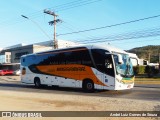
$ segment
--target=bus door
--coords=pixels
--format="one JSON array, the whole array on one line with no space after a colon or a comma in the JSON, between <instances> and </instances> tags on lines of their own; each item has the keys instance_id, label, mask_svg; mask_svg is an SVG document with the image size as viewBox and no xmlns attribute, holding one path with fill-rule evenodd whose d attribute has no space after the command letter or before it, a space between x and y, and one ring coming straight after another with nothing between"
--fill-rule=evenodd
<instances>
[{"instance_id":1,"label":"bus door","mask_svg":"<svg viewBox=\"0 0 160 120\"><path fill-rule=\"evenodd\" d=\"M105 66L104 70L105 68L104 72L105 70L104 75L104 83L109 87L114 87L115 83L115 74L114 69L113 60L111 55L106 55L105 58Z\"/></svg>"},{"instance_id":2,"label":"bus door","mask_svg":"<svg viewBox=\"0 0 160 120\"><path fill-rule=\"evenodd\" d=\"M113 64L112 55L110 54L106 54L106 52L110 53L108 51L101 49L92 49L93 61L94 59L95 66L97 70L97 73L96 74L99 79L106 85L109 86L107 85L112 85L114 81L114 68ZM103 88L105 87L104 85Z\"/></svg>"},{"instance_id":3,"label":"bus door","mask_svg":"<svg viewBox=\"0 0 160 120\"><path fill-rule=\"evenodd\" d=\"M96 73L96 77L97 75L98 79L102 81L102 83L104 83L106 86L102 86L101 85L101 89L106 89L106 88L107 85L109 88L110 84L111 86L114 85L114 76L113 78L114 74L114 70L113 63L111 57L111 55L107 55L107 56L100 60L103 60L98 63L96 61L96 65L98 72Z\"/></svg>"}]
</instances>

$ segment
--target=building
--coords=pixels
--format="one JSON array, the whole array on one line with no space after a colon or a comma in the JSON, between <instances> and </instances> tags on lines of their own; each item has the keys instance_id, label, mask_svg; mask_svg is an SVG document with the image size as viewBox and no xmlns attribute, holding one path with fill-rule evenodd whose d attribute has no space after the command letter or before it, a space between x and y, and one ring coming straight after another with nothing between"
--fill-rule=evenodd
<instances>
[{"instance_id":1,"label":"building","mask_svg":"<svg viewBox=\"0 0 160 120\"><path fill-rule=\"evenodd\" d=\"M11 63L11 52L3 52L5 53L1 53L0 56L0 64L9 63Z\"/></svg>"},{"instance_id":2,"label":"building","mask_svg":"<svg viewBox=\"0 0 160 120\"><path fill-rule=\"evenodd\" d=\"M20 57L23 55L30 54L38 52L40 52L53 49L53 41L46 41L44 42L43 42L32 44L31 45L19 44L5 48L0 51L0 70L3 69L10 69L15 70L20 68ZM78 43L70 42L71 41L58 40L58 46L59 48L63 48L68 47L80 45Z\"/></svg>"},{"instance_id":3,"label":"building","mask_svg":"<svg viewBox=\"0 0 160 120\"><path fill-rule=\"evenodd\" d=\"M133 53L128 53L129 57L130 55L131 61L133 66L142 65L140 66L147 65L149 64L147 60L141 59L139 59L137 55Z\"/></svg>"}]
</instances>

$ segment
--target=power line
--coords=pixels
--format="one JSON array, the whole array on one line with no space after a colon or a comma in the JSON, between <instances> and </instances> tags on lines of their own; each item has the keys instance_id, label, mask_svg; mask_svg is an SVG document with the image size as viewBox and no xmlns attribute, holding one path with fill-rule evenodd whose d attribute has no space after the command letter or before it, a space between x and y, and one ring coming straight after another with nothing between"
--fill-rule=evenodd
<instances>
[{"instance_id":1,"label":"power line","mask_svg":"<svg viewBox=\"0 0 160 120\"><path fill-rule=\"evenodd\" d=\"M145 41L143 40L139 40L137 41L126 41L128 42L125 41L125 45L128 45L126 43L130 43L128 44L133 43L135 43ZM148 42L149 41L160 41L160 39L156 39L146 40L146 39L144 40ZM115 42L118 44L123 44L124 47L124 42L117 42L119 43Z\"/></svg>"},{"instance_id":2,"label":"power line","mask_svg":"<svg viewBox=\"0 0 160 120\"><path fill-rule=\"evenodd\" d=\"M82 30L73 32L67 33L58 34L57 36L67 35L80 33L85 32L87 32L101 29L113 27L127 24L137 22L146 20L155 18L160 17L160 15L156 15L154 16L148 17L135 20L133 20L126 22L116 24L104 26L103 27L99 27L90 29Z\"/></svg>"},{"instance_id":3,"label":"power line","mask_svg":"<svg viewBox=\"0 0 160 120\"><path fill-rule=\"evenodd\" d=\"M62 10L60 9L66 9L66 6L69 10L69 8L75 5L81 5L81 4L89 1L93 1L91 0L83 0L85 1L81 0L77 0L75 1L74 1L66 3L52 7L48 8L46 8L44 9L55 11L53 12L58 12ZM36 16L41 14L43 10L39 10L41 11L38 11L34 13L32 13L32 16L38 17Z\"/></svg>"},{"instance_id":4,"label":"power line","mask_svg":"<svg viewBox=\"0 0 160 120\"><path fill-rule=\"evenodd\" d=\"M58 10L55 11L57 12L62 11L70 9L77 7L78 7L90 4L101 1L103 0L96 0L89 2L89 0L85 3L78 4L74 5L65 7L67 8L62 8Z\"/></svg>"},{"instance_id":5,"label":"power line","mask_svg":"<svg viewBox=\"0 0 160 120\"><path fill-rule=\"evenodd\" d=\"M63 24L61 25L65 27L63 28L66 28L70 30L71 32L75 31L76 28L77 30L80 29L76 26L71 25L73 24L68 23L63 20L63 23L65 23L65 25ZM84 33L81 33L77 35L79 35L79 36L91 39L96 38L92 36ZM79 41L78 39L77 42Z\"/></svg>"},{"instance_id":6,"label":"power line","mask_svg":"<svg viewBox=\"0 0 160 120\"><path fill-rule=\"evenodd\" d=\"M106 42L117 41L121 41L133 39L145 38L150 37L160 36L160 28L153 28L155 29L150 29L138 31L131 32L123 34L113 35L108 36L94 39L90 39L86 40L76 41L77 42L85 44L91 43Z\"/></svg>"},{"instance_id":7,"label":"power line","mask_svg":"<svg viewBox=\"0 0 160 120\"><path fill-rule=\"evenodd\" d=\"M70 9L77 7L78 7L90 4L101 1L103 0L75 0L77 1L70 2L63 4L48 8L46 8L46 9L54 11L54 12L58 12ZM36 15L42 12L42 11L43 10L39 11L36 13L37 12L33 13L34 16L38 16Z\"/></svg>"},{"instance_id":8,"label":"power line","mask_svg":"<svg viewBox=\"0 0 160 120\"><path fill-rule=\"evenodd\" d=\"M56 8L56 9L61 9L61 8L64 8L69 6L77 5L78 4L84 3L89 1L93 1L93 0L75 0L76 1L68 2L68 3L64 3L65 4L58 5L53 7L47 8L46 9L54 10ZM95 0L94 0L95 1ZM96 1L97 1L97 0Z\"/></svg>"},{"instance_id":9,"label":"power line","mask_svg":"<svg viewBox=\"0 0 160 120\"><path fill-rule=\"evenodd\" d=\"M57 9L55 10L56 12L63 11L68 9L72 9L73 8L82 6L90 4L101 1L103 0L77 0L63 4L48 8L45 9ZM18 16L14 21L13 19L15 18L12 18L12 21L9 19L5 21L1 22L0 23L1 27L3 25L7 26L16 24L22 22L23 22L25 21L20 18ZM41 11L33 12L35 13L25 14L28 16L32 19L37 18L37 17L42 16L42 11L44 10L39 10Z\"/></svg>"},{"instance_id":10,"label":"power line","mask_svg":"<svg viewBox=\"0 0 160 120\"><path fill-rule=\"evenodd\" d=\"M143 34L135 36L130 36L122 38L118 38L110 40L103 40L93 41L89 41L90 44L91 43L104 42L116 41L120 41L134 39L144 38L151 37L160 36L160 31L159 31L155 33L151 33L144 35ZM81 42L84 43L88 43L88 42Z\"/></svg>"},{"instance_id":11,"label":"power line","mask_svg":"<svg viewBox=\"0 0 160 120\"><path fill-rule=\"evenodd\" d=\"M38 23L31 19L23 15L21 15L22 17L29 20L36 25L47 38L49 38L50 41L51 38L50 37L43 29Z\"/></svg>"}]
</instances>

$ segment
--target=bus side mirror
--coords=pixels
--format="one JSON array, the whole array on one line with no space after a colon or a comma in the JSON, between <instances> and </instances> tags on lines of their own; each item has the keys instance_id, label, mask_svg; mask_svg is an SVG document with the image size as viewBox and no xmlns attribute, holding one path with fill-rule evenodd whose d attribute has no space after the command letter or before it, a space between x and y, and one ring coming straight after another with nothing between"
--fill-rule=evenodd
<instances>
[{"instance_id":1,"label":"bus side mirror","mask_svg":"<svg viewBox=\"0 0 160 120\"><path fill-rule=\"evenodd\" d=\"M119 64L123 64L123 60L122 55L118 54L118 62Z\"/></svg>"}]
</instances>

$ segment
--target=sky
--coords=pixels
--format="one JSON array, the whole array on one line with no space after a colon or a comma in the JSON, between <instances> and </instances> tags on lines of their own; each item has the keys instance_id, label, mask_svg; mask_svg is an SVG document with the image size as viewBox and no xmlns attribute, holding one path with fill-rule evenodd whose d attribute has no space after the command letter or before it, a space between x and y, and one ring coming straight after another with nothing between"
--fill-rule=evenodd
<instances>
[{"instance_id":1,"label":"sky","mask_svg":"<svg viewBox=\"0 0 160 120\"><path fill-rule=\"evenodd\" d=\"M110 44L119 48L126 50L131 49L136 47L140 47L150 45L160 45L160 16L153 18L116 26L106 27L102 29L98 29L86 32L81 32L76 34L62 35L61 34L93 29L117 24L135 20L149 17L153 16L160 15L160 0L22 0L1 0L0 9L0 48L2 48L22 43L29 44L53 40L53 26L48 25L48 22L53 20L53 16L43 13L44 9L53 11L59 16L56 18L62 20L62 22L57 24L56 28L57 39L61 39L71 41L89 44L92 44L93 41L95 45L96 44ZM21 15L26 15L29 19L24 19Z\"/></svg>"}]
</instances>

